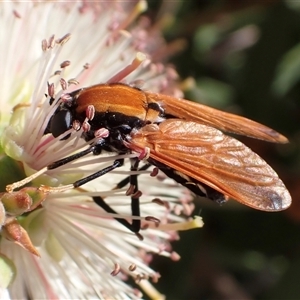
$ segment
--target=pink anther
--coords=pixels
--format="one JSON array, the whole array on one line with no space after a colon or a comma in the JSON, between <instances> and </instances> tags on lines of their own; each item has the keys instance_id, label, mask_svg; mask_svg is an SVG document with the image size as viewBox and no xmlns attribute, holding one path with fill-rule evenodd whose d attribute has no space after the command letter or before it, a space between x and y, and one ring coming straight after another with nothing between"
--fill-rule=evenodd
<instances>
[{"instance_id":1,"label":"pink anther","mask_svg":"<svg viewBox=\"0 0 300 300\"><path fill-rule=\"evenodd\" d=\"M101 128L99 129L94 132L94 136L97 138L107 138L109 135L109 130L105 128Z\"/></svg>"},{"instance_id":2,"label":"pink anther","mask_svg":"<svg viewBox=\"0 0 300 300\"><path fill-rule=\"evenodd\" d=\"M141 151L141 152L139 156L138 157L139 160L145 160L149 158L150 154L150 148L146 147Z\"/></svg>"},{"instance_id":3,"label":"pink anther","mask_svg":"<svg viewBox=\"0 0 300 300\"><path fill-rule=\"evenodd\" d=\"M95 115L95 109L94 105L88 105L86 109L86 118L89 120L93 120L93 119Z\"/></svg>"}]
</instances>

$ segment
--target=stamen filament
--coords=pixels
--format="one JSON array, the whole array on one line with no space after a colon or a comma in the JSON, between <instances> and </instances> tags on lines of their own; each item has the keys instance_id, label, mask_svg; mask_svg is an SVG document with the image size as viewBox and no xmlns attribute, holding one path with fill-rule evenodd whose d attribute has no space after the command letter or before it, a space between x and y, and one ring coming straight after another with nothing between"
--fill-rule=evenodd
<instances>
[{"instance_id":1,"label":"stamen filament","mask_svg":"<svg viewBox=\"0 0 300 300\"><path fill-rule=\"evenodd\" d=\"M120 71L108 81L108 83L119 82L139 67L142 62L146 59L146 55L144 53L138 52L136 55L135 59L132 62L132 63L127 66L122 70Z\"/></svg>"},{"instance_id":2,"label":"stamen filament","mask_svg":"<svg viewBox=\"0 0 300 300\"><path fill-rule=\"evenodd\" d=\"M7 192L11 192L15 190L17 188L21 187L30 182L47 171L47 167L46 167L44 168L43 168L37 172L29 176L22 180L15 182L12 184L6 186L6 190Z\"/></svg>"}]
</instances>

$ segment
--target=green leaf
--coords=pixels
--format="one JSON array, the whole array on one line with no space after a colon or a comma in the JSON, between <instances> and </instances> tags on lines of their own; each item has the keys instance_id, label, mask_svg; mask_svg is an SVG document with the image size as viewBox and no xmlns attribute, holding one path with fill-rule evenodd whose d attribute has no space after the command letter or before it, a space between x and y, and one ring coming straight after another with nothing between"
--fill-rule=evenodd
<instances>
[{"instance_id":1,"label":"green leaf","mask_svg":"<svg viewBox=\"0 0 300 300\"><path fill-rule=\"evenodd\" d=\"M191 91L191 98L199 100L200 103L203 104L221 108L226 107L231 103L234 96L234 91L232 87L223 82L207 77L202 77L197 80L196 84L196 88Z\"/></svg>"},{"instance_id":2,"label":"green leaf","mask_svg":"<svg viewBox=\"0 0 300 300\"><path fill-rule=\"evenodd\" d=\"M285 94L299 81L300 77L300 44L298 44L287 52L283 57L278 65L277 70L274 81L273 80L272 86L273 92L281 96Z\"/></svg>"},{"instance_id":3,"label":"green leaf","mask_svg":"<svg viewBox=\"0 0 300 300\"><path fill-rule=\"evenodd\" d=\"M6 185L22 179L25 178L25 174L19 163L11 158L7 156L3 156L0 160L0 191L4 192L5 190Z\"/></svg>"}]
</instances>

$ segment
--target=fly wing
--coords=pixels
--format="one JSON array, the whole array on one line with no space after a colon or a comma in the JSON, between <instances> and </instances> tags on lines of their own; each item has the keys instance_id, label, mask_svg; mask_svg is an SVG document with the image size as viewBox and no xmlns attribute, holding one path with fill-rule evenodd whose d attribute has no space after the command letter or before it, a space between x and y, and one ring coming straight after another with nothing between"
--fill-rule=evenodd
<instances>
[{"instance_id":1,"label":"fly wing","mask_svg":"<svg viewBox=\"0 0 300 300\"><path fill-rule=\"evenodd\" d=\"M289 141L284 136L272 129L259 123L243 117L225 112L187 100L161 94L150 93L146 92L146 94L149 100L160 103L164 110L166 115L170 115L174 117L206 125L225 131L247 136L272 142L282 143L286 143Z\"/></svg>"},{"instance_id":2,"label":"fly wing","mask_svg":"<svg viewBox=\"0 0 300 300\"><path fill-rule=\"evenodd\" d=\"M285 186L276 173L266 162L249 148L234 138L225 135L220 131L214 128L204 125L177 119L169 119L158 125L148 125L137 131L132 133L128 146L132 150L145 154L145 149L150 148L150 158L170 167L185 175L189 176L234 199L246 205L260 210L269 211L279 211L285 209L291 205L291 197Z\"/></svg>"}]
</instances>

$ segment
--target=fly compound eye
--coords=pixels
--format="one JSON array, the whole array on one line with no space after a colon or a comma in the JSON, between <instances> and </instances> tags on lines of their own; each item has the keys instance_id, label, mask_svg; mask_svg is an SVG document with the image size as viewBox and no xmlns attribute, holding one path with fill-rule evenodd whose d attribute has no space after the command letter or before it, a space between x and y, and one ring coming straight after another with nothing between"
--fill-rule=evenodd
<instances>
[{"instance_id":1,"label":"fly compound eye","mask_svg":"<svg viewBox=\"0 0 300 300\"><path fill-rule=\"evenodd\" d=\"M62 110L53 115L50 121L50 131L54 137L57 137L62 134L68 130L72 127L72 115L70 111L66 110ZM68 134L67 136L62 139L65 139L69 138L69 135Z\"/></svg>"}]
</instances>

